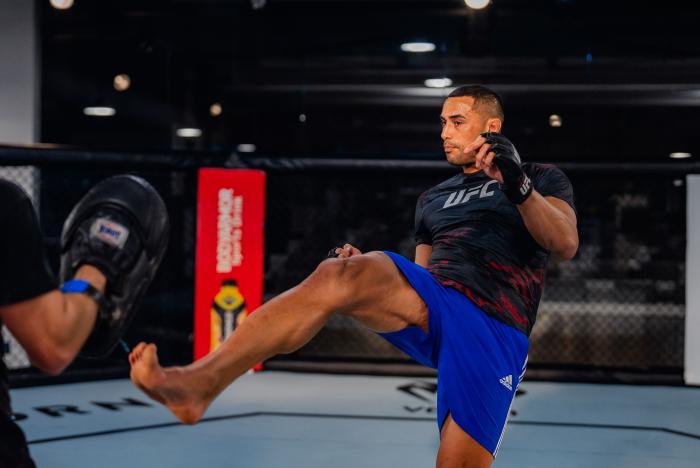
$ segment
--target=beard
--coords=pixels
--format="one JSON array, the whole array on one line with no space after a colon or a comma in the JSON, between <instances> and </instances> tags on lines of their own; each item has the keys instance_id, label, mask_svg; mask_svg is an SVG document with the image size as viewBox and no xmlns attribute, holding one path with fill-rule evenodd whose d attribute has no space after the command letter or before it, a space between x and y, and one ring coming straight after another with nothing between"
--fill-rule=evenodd
<instances>
[{"instance_id":1,"label":"beard","mask_svg":"<svg viewBox=\"0 0 700 468\"><path fill-rule=\"evenodd\" d=\"M475 151L468 154L464 154L461 148L455 147L448 153L446 153L446 159L449 164L453 166L463 167L467 167L475 165Z\"/></svg>"}]
</instances>

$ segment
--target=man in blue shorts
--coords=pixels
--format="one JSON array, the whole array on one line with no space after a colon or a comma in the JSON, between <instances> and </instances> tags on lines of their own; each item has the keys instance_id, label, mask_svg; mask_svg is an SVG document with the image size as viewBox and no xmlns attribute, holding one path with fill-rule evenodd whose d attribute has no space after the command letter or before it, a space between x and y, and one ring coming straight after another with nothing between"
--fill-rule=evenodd
<instances>
[{"instance_id":1,"label":"man in blue shorts","mask_svg":"<svg viewBox=\"0 0 700 468\"><path fill-rule=\"evenodd\" d=\"M242 324L217 351L186 367L160 368L154 344L139 343L130 356L133 383L166 406L182 421L196 424L216 395L253 365L276 354L293 352L306 343L318 332L332 313L350 316L379 333L419 362L438 369L438 422L440 433L437 467L485 467L491 465L501 442L511 403L526 366L529 339L544 284L545 269L550 253L567 260L576 254L578 242L572 187L565 175L553 165L523 164L513 144L500 134L504 118L499 96L481 85L456 88L444 102L441 115L443 144L448 162L463 171L422 194L417 203L415 232L416 248L415 263L388 251L363 254L349 243L335 251L338 258L326 260L302 283L263 305Z\"/></svg>"}]
</instances>

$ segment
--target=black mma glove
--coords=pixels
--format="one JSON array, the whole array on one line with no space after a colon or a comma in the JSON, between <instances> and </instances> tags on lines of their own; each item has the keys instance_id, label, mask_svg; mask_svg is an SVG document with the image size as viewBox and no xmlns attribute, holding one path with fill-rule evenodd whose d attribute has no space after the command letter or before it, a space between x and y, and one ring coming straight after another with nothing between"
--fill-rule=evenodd
<instances>
[{"instance_id":1,"label":"black mma glove","mask_svg":"<svg viewBox=\"0 0 700 468\"><path fill-rule=\"evenodd\" d=\"M486 143L491 144L489 151L496 153L493 161L501 172L504 181L500 187L502 191L513 204L522 204L531 194L533 190L531 180L523 171L521 165L521 159L514 145L505 137L499 133L491 132L487 132L480 134L486 139Z\"/></svg>"}]
</instances>

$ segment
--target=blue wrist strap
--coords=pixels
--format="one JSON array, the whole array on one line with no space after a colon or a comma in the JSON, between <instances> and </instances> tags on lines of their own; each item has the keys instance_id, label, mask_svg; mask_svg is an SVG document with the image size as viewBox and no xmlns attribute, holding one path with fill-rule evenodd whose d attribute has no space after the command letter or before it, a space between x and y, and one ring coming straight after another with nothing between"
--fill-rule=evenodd
<instances>
[{"instance_id":1,"label":"blue wrist strap","mask_svg":"<svg viewBox=\"0 0 700 468\"><path fill-rule=\"evenodd\" d=\"M87 281L78 279L73 279L64 283L61 288L61 291L65 293L83 293L87 291L90 287L90 285Z\"/></svg>"},{"instance_id":2,"label":"blue wrist strap","mask_svg":"<svg viewBox=\"0 0 700 468\"><path fill-rule=\"evenodd\" d=\"M104 295L87 281L78 279L73 279L65 282L61 287L61 291L64 293L75 293L84 294L94 300L98 306L98 317L105 318L109 318L112 308L111 304Z\"/></svg>"}]
</instances>

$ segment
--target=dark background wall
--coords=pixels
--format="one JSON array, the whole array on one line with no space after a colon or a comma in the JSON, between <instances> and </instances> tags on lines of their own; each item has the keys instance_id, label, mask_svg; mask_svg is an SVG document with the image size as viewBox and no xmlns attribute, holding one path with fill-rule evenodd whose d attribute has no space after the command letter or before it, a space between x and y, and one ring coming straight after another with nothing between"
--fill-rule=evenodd
<instances>
[{"instance_id":1,"label":"dark background wall","mask_svg":"<svg viewBox=\"0 0 700 468\"><path fill-rule=\"evenodd\" d=\"M449 90L425 88L424 79L447 76L456 84L485 83L504 96L507 117L505 130L528 158L542 160L586 160L664 161L671 152L698 152L695 127L700 103L700 34L696 26L697 13L687 3L580 0L495 0L484 11L469 10L462 0L266 0L121 0L81 1L65 12L51 8L47 1L37 0L41 37L42 89L42 142L105 147L156 148L184 147L233 151L242 143L255 144L258 153L273 155L377 156L388 155L441 157L438 119L441 101ZM417 39L435 43L436 51L420 54L401 52L400 44ZM118 113L110 118L85 117L81 110L88 105L111 105ZM186 141L173 135L176 127L195 126L204 130L201 138ZM120 72L133 78L129 91L115 92L111 79ZM562 116L564 126L552 129L547 121L552 113ZM209 106L216 101L223 105L221 117L209 116Z\"/></svg>"}]
</instances>

